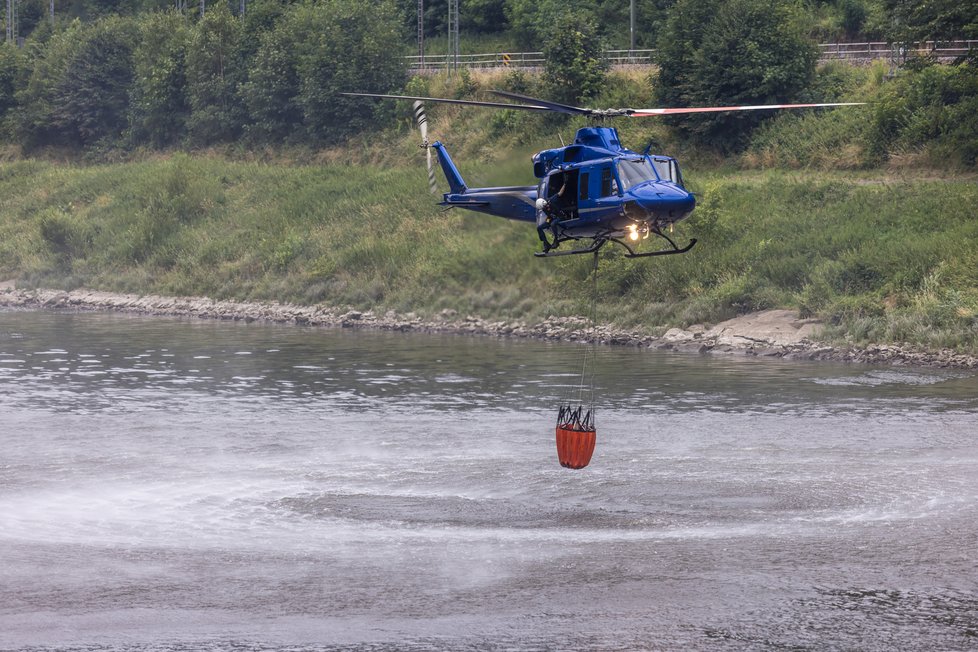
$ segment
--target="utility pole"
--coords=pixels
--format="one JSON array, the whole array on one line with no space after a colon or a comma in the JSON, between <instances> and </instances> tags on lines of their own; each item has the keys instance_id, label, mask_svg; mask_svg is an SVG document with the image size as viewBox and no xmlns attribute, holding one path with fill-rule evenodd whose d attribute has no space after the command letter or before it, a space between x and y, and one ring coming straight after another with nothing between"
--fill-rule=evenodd
<instances>
[{"instance_id":1,"label":"utility pole","mask_svg":"<svg viewBox=\"0 0 978 652\"><path fill-rule=\"evenodd\" d=\"M201 18L204 16L205 10L205 6L206 0L200 0L199 11L199 15Z\"/></svg>"},{"instance_id":2,"label":"utility pole","mask_svg":"<svg viewBox=\"0 0 978 652\"><path fill-rule=\"evenodd\" d=\"M450 76L458 72L460 54L459 39L459 0L449 0L448 5L448 53L446 65Z\"/></svg>"},{"instance_id":3,"label":"utility pole","mask_svg":"<svg viewBox=\"0 0 978 652\"><path fill-rule=\"evenodd\" d=\"M17 28L18 18L19 0L7 0L6 5L6 41L11 42L17 45L17 40L18 32Z\"/></svg>"},{"instance_id":4,"label":"utility pole","mask_svg":"<svg viewBox=\"0 0 978 652\"><path fill-rule=\"evenodd\" d=\"M49 5L49 10L52 27L55 23L55 0L50 0Z\"/></svg>"},{"instance_id":5,"label":"utility pole","mask_svg":"<svg viewBox=\"0 0 978 652\"><path fill-rule=\"evenodd\" d=\"M635 0L630 0L630 49L629 56L634 58L635 42L635 19L636 17Z\"/></svg>"},{"instance_id":6,"label":"utility pole","mask_svg":"<svg viewBox=\"0 0 978 652\"><path fill-rule=\"evenodd\" d=\"M423 70L424 68L424 0L418 0L418 46L419 68Z\"/></svg>"},{"instance_id":7,"label":"utility pole","mask_svg":"<svg viewBox=\"0 0 978 652\"><path fill-rule=\"evenodd\" d=\"M240 0L239 7L239 16L244 16L246 11L246 0Z\"/></svg>"}]
</instances>

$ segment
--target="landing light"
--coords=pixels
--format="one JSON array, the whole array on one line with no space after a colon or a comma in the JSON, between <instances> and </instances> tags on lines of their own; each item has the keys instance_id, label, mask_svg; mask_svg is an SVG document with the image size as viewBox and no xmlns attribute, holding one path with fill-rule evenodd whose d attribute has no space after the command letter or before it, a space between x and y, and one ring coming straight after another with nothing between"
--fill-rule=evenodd
<instances>
[{"instance_id":1,"label":"landing light","mask_svg":"<svg viewBox=\"0 0 978 652\"><path fill-rule=\"evenodd\" d=\"M633 241L637 241L640 236L636 225L632 224L627 226L628 231L629 231L628 235L629 239Z\"/></svg>"}]
</instances>

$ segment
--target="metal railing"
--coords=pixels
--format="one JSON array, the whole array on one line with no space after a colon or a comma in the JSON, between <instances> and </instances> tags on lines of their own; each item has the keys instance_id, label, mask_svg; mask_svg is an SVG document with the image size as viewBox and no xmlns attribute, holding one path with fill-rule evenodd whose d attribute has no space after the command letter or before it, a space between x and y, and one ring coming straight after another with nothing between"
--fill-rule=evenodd
<instances>
[{"instance_id":1,"label":"metal railing","mask_svg":"<svg viewBox=\"0 0 978 652\"><path fill-rule=\"evenodd\" d=\"M930 41L914 44L910 47L884 42L842 43L827 43L818 45L820 62L837 60L868 61L880 59L901 60L914 55L928 55L947 60L965 55L971 51L978 51L978 40L961 41ZM510 68L519 69L539 69L544 66L545 60L542 52L501 52L497 53L469 54L458 55L457 66L474 69ZM647 66L653 64L655 49L636 50L605 50L601 57L613 67L630 66ZM449 54L433 54L424 56L414 55L406 57L410 73L415 74L430 74L446 70L453 61Z\"/></svg>"},{"instance_id":2,"label":"metal railing","mask_svg":"<svg viewBox=\"0 0 978 652\"><path fill-rule=\"evenodd\" d=\"M928 41L909 45L881 42L819 44L820 61L841 60L867 60L888 59L901 60L911 56L934 56L940 59L952 59L966 55L971 51L978 51L978 40L965 40L961 41Z\"/></svg>"},{"instance_id":3,"label":"metal railing","mask_svg":"<svg viewBox=\"0 0 978 652\"><path fill-rule=\"evenodd\" d=\"M544 67L545 59L542 52L523 52L501 53L467 54L458 55L457 66L478 69L494 68L537 69ZM418 55L406 56L410 72L417 74L432 73L446 70L453 61L449 54L433 54L422 57ZM607 50L602 53L602 58L614 66L639 65L651 65L654 50Z\"/></svg>"}]
</instances>

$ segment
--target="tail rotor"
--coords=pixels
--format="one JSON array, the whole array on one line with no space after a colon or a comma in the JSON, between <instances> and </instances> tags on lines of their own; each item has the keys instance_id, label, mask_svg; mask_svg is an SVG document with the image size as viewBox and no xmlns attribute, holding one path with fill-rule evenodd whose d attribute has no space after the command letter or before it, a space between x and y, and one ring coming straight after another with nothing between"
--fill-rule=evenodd
<instances>
[{"instance_id":1,"label":"tail rotor","mask_svg":"<svg viewBox=\"0 0 978 652\"><path fill-rule=\"evenodd\" d=\"M422 143L421 147L425 149L427 161L427 170L429 187L432 194L437 194L437 191L430 144L428 138L428 122L422 101L415 101L413 104L415 117L422 137Z\"/></svg>"}]
</instances>

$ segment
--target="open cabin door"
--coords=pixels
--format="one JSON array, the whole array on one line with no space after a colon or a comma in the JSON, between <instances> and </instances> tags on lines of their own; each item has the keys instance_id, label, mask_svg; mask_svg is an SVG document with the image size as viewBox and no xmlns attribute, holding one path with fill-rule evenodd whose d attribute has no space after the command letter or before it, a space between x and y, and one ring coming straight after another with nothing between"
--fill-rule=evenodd
<instances>
[{"instance_id":1,"label":"open cabin door","mask_svg":"<svg viewBox=\"0 0 978 652\"><path fill-rule=\"evenodd\" d=\"M546 181L545 196L549 200L553 210L556 214L561 215L561 219L574 219L578 217L579 175L579 169L556 171L549 175Z\"/></svg>"}]
</instances>

